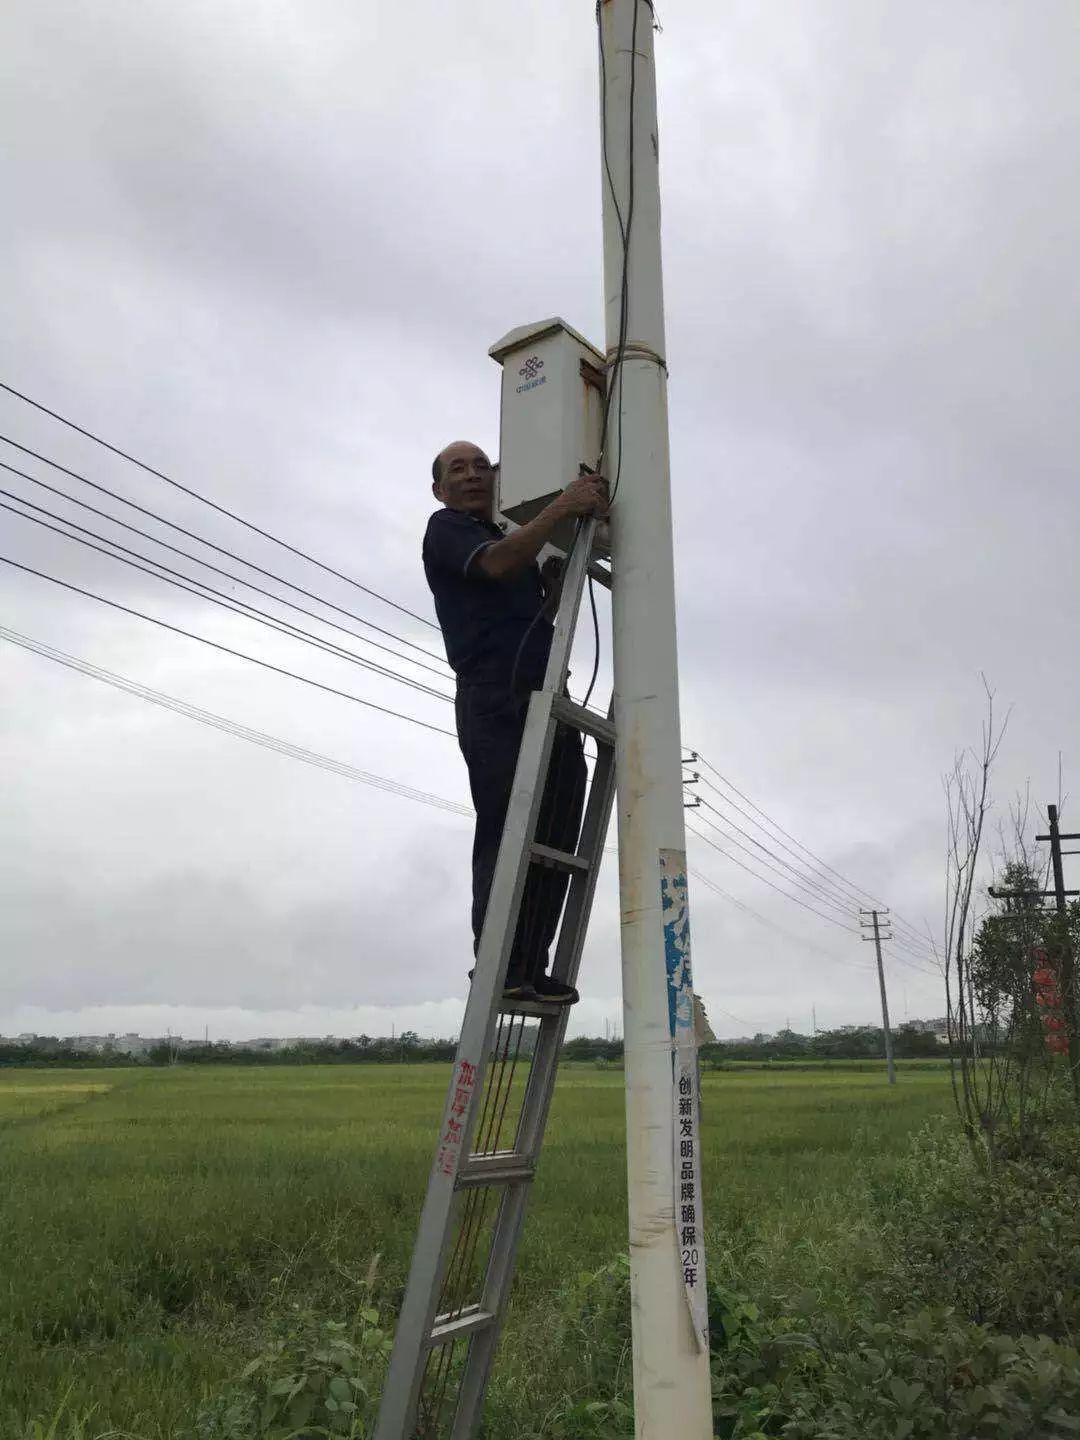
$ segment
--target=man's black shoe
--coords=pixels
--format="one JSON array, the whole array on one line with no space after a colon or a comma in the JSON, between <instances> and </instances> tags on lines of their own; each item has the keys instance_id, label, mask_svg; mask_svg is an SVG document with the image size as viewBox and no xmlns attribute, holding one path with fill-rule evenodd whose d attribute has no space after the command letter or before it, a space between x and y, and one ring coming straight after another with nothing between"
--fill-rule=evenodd
<instances>
[{"instance_id":1,"label":"man's black shoe","mask_svg":"<svg viewBox=\"0 0 1080 1440\"><path fill-rule=\"evenodd\" d=\"M503 1000L512 1001L532 1001L538 999L538 992L531 983L522 979L508 976L504 985L502 996Z\"/></svg>"},{"instance_id":2,"label":"man's black shoe","mask_svg":"<svg viewBox=\"0 0 1080 1440\"><path fill-rule=\"evenodd\" d=\"M532 984L522 979L508 975L504 984L502 999L512 1001L532 1001L538 998L536 990ZM471 983L473 979L475 970L470 970L467 975Z\"/></svg>"},{"instance_id":3,"label":"man's black shoe","mask_svg":"<svg viewBox=\"0 0 1080 1440\"><path fill-rule=\"evenodd\" d=\"M576 988L545 975L540 975L534 982L535 991L539 999L551 1003L571 1005L578 1002L580 997Z\"/></svg>"}]
</instances>

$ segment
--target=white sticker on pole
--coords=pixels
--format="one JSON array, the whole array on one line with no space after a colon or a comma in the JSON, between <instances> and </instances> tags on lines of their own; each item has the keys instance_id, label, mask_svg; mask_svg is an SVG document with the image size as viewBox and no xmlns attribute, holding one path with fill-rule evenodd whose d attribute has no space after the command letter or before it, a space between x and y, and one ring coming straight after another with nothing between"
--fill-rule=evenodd
<instances>
[{"instance_id":1,"label":"white sticker on pole","mask_svg":"<svg viewBox=\"0 0 1080 1440\"><path fill-rule=\"evenodd\" d=\"M684 851L660 850L661 893L669 1016L672 1045L672 1081L674 1152L674 1218L680 1266L693 1327L703 1351L708 1349L708 1322L701 1185L697 1056L694 1014L686 859Z\"/></svg>"}]
</instances>

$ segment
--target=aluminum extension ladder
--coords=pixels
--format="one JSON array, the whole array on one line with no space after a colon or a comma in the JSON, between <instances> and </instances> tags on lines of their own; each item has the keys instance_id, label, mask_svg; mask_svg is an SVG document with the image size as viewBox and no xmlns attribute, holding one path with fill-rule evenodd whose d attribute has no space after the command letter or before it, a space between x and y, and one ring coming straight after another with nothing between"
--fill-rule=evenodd
<instances>
[{"instance_id":1,"label":"aluminum extension ladder","mask_svg":"<svg viewBox=\"0 0 1080 1440\"><path fill-rule=\"evenodd\" d=\"M531 696L484 926L375 1433L375 1440L471 1440L478 1432L486 1386L507 1309L520 1236L543 1137L570 1006L542 1002L507 1002L502 999L503 982L530 865L553 867L570 876L551 974L573 985L576 979L615 790L615 730L612 721L574 703L564 694L571 648L591 558L595 520L581 522L565 571L544 687ZM556 726L565 725L594 738L597 750L576 854L561 852L534 841ZM593 565L592 574L607 584L607 572Z\"/></svg>"}]
</instances>

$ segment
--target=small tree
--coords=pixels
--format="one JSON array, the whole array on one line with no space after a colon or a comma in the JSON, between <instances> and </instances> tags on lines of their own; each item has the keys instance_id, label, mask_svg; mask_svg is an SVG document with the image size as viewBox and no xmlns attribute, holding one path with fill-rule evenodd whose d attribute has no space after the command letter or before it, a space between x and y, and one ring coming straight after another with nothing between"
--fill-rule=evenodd
<instances>
[{"instance_id":1,"label":"small tree","mask_svg":"<svg viewBox=\"0 0 1080 1440\"><path fill-rule=\"evenodd\" d=\"M1005 1110L1005 1090L996 1071L996 1053L984 1058L979 1051L979 1016L973 972L977 880L987 815L991 807L990 775L1004 734L1004 726L995 723L993 692L984 679L987 707L979 750L969 749L959 754L944 781L948 826L944 968L950 1053L950 1073L954 1098L966 1136L974 1152L993 1163L997 1153L997 1134Z\"/></svg>"},{"instance_id":2,"label":"small tree","mask_svg":"<svg viewBox=\"0 0 1080 1440\"><path fill-rule=\"evenodd\" d=\"M1003 862L999 884L985 889L978 883L986 820L991 808L990 779L1007 721L995 724L993 694L986 685L987 707L980 749L960 755L945 782L949 829L945 972L952 1085L959 1115L973 1151L993 1169L1005 1145L1029 1148L1047 1116L1054 1071L1035 982L1037 958L1047 950L1050 918L1042 905L1042 885L1028 849L1028 805L1026 799L1013 806L1011 833L1001 832ZM977 915L976 904L985 893L987 908Z\"/></svg>"}]
</instances>

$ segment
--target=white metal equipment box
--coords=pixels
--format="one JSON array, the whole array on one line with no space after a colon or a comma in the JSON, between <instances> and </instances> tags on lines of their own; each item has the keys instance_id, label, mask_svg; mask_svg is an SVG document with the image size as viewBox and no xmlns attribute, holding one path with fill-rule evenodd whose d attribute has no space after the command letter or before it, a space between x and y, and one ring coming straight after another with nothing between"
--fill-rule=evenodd
<instances>
[{"instance_id":1,"label":"white metal equipment box","mask_svg":"<svg viewBox=\"0 0 1080 1440\"><path fill-rule=\"evenodd\" d=\"M604 356L557 316L512 330L489 349L490 356L502 365L497 511L519 525L530 519L579 474L580 465L595 469L599 456L605 396ZM553 536L554 546L565 551L573 534L573 522L567 522L566 534Z\"/></svg>"}]
</instances>

